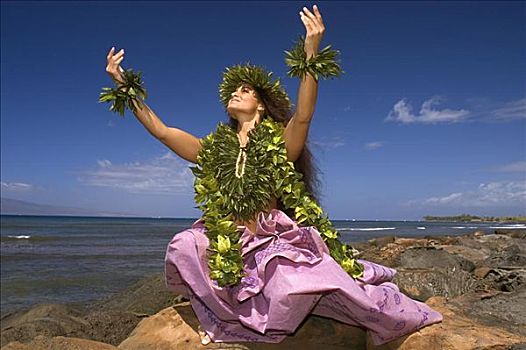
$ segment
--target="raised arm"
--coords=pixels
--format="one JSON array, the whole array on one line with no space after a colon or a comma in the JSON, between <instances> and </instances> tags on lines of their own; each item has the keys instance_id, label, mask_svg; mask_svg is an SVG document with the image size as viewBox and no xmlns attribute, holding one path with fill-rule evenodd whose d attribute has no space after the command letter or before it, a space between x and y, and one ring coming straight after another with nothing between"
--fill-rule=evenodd
<instances>
[{"instance_id":1,"label":"raised arm","mask_svg":"<svg viewBox=\"0 0 526 350\"><path fill-rule=\"evenodd\" d=\"M317 98L318 82L310 74L306 74L300 81L296 109L284 132L285 146L287 150L287 156L290 161L294 161L298 159L303 149L313 115ZM304 48L307 58L314 56L318 51L322 36L325 30L321 15L316 5L313 8L314 14L305 7L300 12L301 19L306 29L306 35Z\"/></svg>"},{"instance_id":2,"label":"raised arm","mask_svg":"<svg viewBox=\"0 0 526 350\"><path fill-rule=\"evenodd\" d=\"M136 109L134 113L136 117L143 125L149 133L160 141L182 158L193 163L197 163L197 155L201 148L200 139L189 133L180 129L166 126L150 107L143 102L138 102L134 99L133 103ZM123 68L119 65L123 59L124 51L122 48L117 54L113 54L114 48L112 48L108 54L107 58L108 62L106 69L107 72L118 86L124 82L122 75Z\"/></svg>"},{"instance_id":3,"label":"raised arm","mask_svg":"<svg viewBox=\"0 0 526 350\"><path fill-rule=\"evenodd\" d=\"M134 103L136 110L135 116L151 134L182 158L193 163L197 163L197 156L201 146L200 139L189 133L180 129L166 126L154 112L144 102L140 102L140 106L135 100Z\"/></svg>"}]
</instances>

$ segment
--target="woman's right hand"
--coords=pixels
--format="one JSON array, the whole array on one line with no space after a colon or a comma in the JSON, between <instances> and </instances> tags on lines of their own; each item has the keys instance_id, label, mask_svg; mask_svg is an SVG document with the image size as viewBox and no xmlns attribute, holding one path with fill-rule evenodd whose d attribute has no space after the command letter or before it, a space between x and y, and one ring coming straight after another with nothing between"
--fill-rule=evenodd
<instances>
[{"instance_id":1,"label":"woman's right hand","mask_svg":"<svg viewBox=\"0 0 526 350\"><path fill-rule=\"evenodd\" d=\"M124 83L124 79L122 75L123 70L120 66L120 64L124 58L124 48L115 54L114 53L115 48L112 47L107 56L107 62L106 71L115 82L122 84Z\"/></svg>"}]
</instances>

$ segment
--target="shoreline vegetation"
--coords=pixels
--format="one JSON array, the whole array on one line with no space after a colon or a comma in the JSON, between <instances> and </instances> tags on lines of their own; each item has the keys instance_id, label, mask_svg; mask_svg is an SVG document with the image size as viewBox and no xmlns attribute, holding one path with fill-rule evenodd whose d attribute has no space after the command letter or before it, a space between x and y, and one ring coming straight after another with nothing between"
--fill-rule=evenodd
<instances>
[{"instance_id":1,"label":"shoreline vegetation","mask_svg":"<svg viewBox=\"0 0 526 350\"><path fill-rule=\"evenodd\" d=\"M442 221L465 222L492 222L501 223L505 222L520 223L526 223L526 216L507 216L503 217L485 216L478 216L467 214L463 214L455 216L433 216L427 215L422 218L426 221Z\"/></svg>"}]
</instances>

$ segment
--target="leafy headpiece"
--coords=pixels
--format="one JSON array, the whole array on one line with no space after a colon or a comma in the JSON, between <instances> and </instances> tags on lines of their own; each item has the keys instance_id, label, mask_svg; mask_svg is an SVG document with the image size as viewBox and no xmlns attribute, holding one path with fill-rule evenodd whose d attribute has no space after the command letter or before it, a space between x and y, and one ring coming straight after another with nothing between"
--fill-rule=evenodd
<instances>
[{"instance_id":1,"label":"leafy headpiece","mask_svg":"<svg viewBox=\"0 0 526 350\"><path fill-rule=\"evenodd\" d=\"M292 106L289 97L283 88L279 79L272 81L272 74L261 67L247 63L237 65L227 68L223 75L223 80L219 87L219 94L222 103L227 106L233 92L244 83L250 85L260 94L266 95L270 100L275 101L281 106ZM336 50L332 50L330 44L312 57L307 58L304 49L305 39L301 36L292 49L286 52L285 62L289 68L287 76L303 78L308 74L318 80L320 76L325 79L339 76L343 72L336 58L340 52ZM132 100L141 101L147 98L147 94L142 81L141 72L135 72L131 69L127 69L123 75L124 83L115 89L105 87L99 97L99 102L113 102L109 111L118 112L122 117L126 108L136 112Z\"/></svg>"},{"instance_id":2,"label":"leafy headpiece","mask_svg":"<svg viewBox=\"0 0 526 350\"><path fill-rule=\"evenodd\" d=\"M239 64L225 69L223 76L223 80L219 87L219 93L221 101L226 108L233 92L237 90L242 84L247 84L253 87L258 93L262 93L269 97L272 100L285 102L286 105L290 106L290 99L282 86L279 79L272 81L272 72L268 72L261 67L247 63L243 65Z\"/></svg>"}]
</instances>

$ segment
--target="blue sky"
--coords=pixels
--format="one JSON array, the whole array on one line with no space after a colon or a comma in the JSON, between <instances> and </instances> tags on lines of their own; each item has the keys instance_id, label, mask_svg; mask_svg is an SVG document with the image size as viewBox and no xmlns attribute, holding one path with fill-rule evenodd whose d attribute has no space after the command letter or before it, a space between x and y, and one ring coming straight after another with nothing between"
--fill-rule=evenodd
<instances>
[{"instance_id":1,"label":"blue sky","mask_svg":"<svg viewBox=\"0 0 526 350\"><path fill-rule=\"evenodd\" d=\"M192 177L187 164L150 135L129 111L124 118L108 111L109 105L97 103L101 88L113 84L105 71L106 55L112 46L126 49L122 67L142 71L150 106L165 123L203 137L227 119L217 93L224 67L249 61L275 72L295 102L298 80L287 77L283 53L304 30L297 12L305 5L312 9L313 2L45 2L1 1L1 181L2 197L53 205L68 206L149 216L196 217L200 214L194 207ZM483 215L524 215L526 211L526 14L525 2L388 2L317 2L327 29L321 46L331 44L340 51L344 75L336 80L320 81L318 102L309 137L323 181L321 203L332 219L419 219L424 215L453 215L464 213Z\"/></svg>"}]
</instances>

